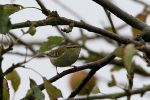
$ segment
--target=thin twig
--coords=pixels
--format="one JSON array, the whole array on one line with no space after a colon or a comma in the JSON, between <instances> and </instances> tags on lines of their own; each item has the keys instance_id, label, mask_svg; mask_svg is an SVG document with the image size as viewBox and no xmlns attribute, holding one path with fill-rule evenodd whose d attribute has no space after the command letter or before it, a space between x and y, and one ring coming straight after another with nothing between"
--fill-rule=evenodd
<instances>
[{"instance_id":1,"label":"thin twig","mask_svg":"<svg viewBox=\"0 0 150 100\"><path fill-rule=\"evenodd\" d=\"M132 0L134 1L145 6L150 8L150 5L140 0Z\"/></svg>"},{"instance_id":2,"label":"thin twig","mask_svg":"<svg viewBox=\"0 0 150 100\"><path fill-rule=\"evenodd\" d=\"M33 49L34 48L27 43L22 40L11 32L8 33L16 40L19 40L17 42L27 47L27 49L28 47L30 51L34 54L37 52Z\"/></svg>"},{"instance_id":3,"label":"thin twig","mask_svg":"<svg viewBox=\"0 0 150 100\"><path fill-rule=\"evenodd\" d=\"M62 3L58 0L53 0L53 2L57 3L57 4L69 12L73 15L81 20L85 20L84 21L86 20L84 19L78 14L74 11Z\"/></svg>"},{"instance_id":4,"label":"thin twig","mask_svg":"<svg viewBox=\"0 0 150 100\"><path fill-rule=\"evenodd\" d=\"M119 93L106 94L102 95L98 95L86 97L81 97L73 99L74 100L87 100L88 99L92 100L95 99L93 100L98 99L109 99L107 98L112 99L116 99L117 97L117 99L128 95L128 93L126 92L117 92ZM148 86L144 86L144 87L133 90L131 92L132 95L139 94L144 94L146 92L150 91L150 85L146 85Z\"/></svg>"},{"instance_id":5,"label":"thin twig","mask_svg":"<svg viewBox=\"0 0 150 100\"><path fill-rule=\"evenodd\" d=\"M12 50L13 44L10 44L12 45L8 45L10 46L5 49L3 49L2 45L1 47L0 50L1 48L0 57L0 75L3 75L2 64L3 59L3 55L11 50ZM3 82L4 76L1 76L0 79L0 100L3 100Z\"/></svg>"},{"instance_id":6,"label":"thin twig","mask_svg":"<svg viewBox=\"0 0 150 100\"><path fill-rule=\"evenodd\" d=\"M43 3L39 0L36 0L36 1L39 5L41 8L43 13L48 16L50 12L50 10L47 10Z\"/></svg>"},{"instance_id":7,"label":"thin twig","mask_svg":"<svg viewBox=\"0 0 150 100\"><path fill-rule=\"evenodd\" d=\"M114 33L118 34L116 29L114 25L111 17L111 13L104 8L104 10L106 14L111 25L111 27Z\"/></svg>"}]
</instances>

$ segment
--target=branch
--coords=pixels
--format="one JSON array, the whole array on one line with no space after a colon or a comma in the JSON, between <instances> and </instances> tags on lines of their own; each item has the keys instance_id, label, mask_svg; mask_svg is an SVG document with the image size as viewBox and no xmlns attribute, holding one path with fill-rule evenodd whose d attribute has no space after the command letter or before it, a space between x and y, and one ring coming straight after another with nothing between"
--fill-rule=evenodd
<instances>
[{"instance_id":1,"label":"branch","mask_svg":"<svg viewBox=\"0 0 150 100\"><path fill-rule=\"evenodd\" d=\"M138 64L133 63L133 65L135 68L135 73L141 75L145 77L150 77L150 73L149 73L144 69L143 68L141 65L136 65ZM125 68L123 64L122 60L113 60L109 63L112 64L117 65L117 66Z\"/></svg>"},{"instance_id":2,"label":"branch","mask_svg":"<svg viewBox=\"0 0 150 100\"><path fill-rule=\"evenodd\" d=\"M11 72L16 68L19 67L23 67L23 63L24 64L27 62L25 61L15 64L11 64L13 65L7 69L4 73L0 75L0 77L4 76Z\"/></svg>"},{"instance_id":3,"label":"branch","mask_svg":"<svg viewBox=\"0 0 150 100\"><path fill-rule=\"evenodd\" d=\"M150 34L150 26L149 26L143 22L135 18L119 8L110 2L108 1L110 0L91 0L93 1L104 7L104 8L108 10L118 17L124 21L128 24L135 28L136 28L142 31L140 35L140 37L141 37L147 42L149 42L150 40L149 38L150 36L149 32Z\"/></svg>"},{"instance_id":4,"label":"branch","mask_svg":"<svg viewBox=\"0 0 150 100\"><path fill-rule=\"evenodd\" d=\"M0 75L4 74L3 73L2 67L3 55L13 49L12 46L13 48L13 44L11 44L10 46L9 44L9 48L8 46L5 50L1 44L0 51ZM3 84L4 76L0 77L0 100L1 100L5 99L3 97Z\"/></svg>"},{"instance_id":5,"label":"branch","mask_svg":"<svg viewBox=\"0 0 150 100\"><path fill-rule=\"evenodd\" d=\"M91 99L89 100L98 99L106 99L111 98L109 99L114 99L126 96L129 94L126 92L118 92L120 93L115 93L103 95L99 95L86 97L82 97L73 99L74 100L86 100L89 99L87 100ZM146 92L150 91L150 85L146 86L145 86L141 88L134 90L131 91L131 93L132 95L137 94L144 94Z\"/></svg>"},{"instance_id":6,"label":"branch","mask_svg":"<svg viewBox=\"0 0 150 100\"><path fill-rule=\"evenodd\" d=\"M42 13L46 15L47 17L49 15L50 11L46 9L46 8L43 3L39 0L36 0L37 4L38 3L42 10Z\"/></svg>"},{"instance_id":7,"label":"branch","mask_svg":"<svg viewBox=\"0 0 150 100\"><path fill-rule=\"evenodd\" d=\"M9 32L9 33L15 40L19 40L16 42L18 42L26 47L34 54L36 53L36 52L31 45L25 42L15 35L13 33Z\"/></svg>"},{"instance_id":8,"label":"branch","mask_svg":"<svg viewBox=\"0 0 150 100\"><path fill-rule=\"evenodd\" d=\"M32 20L30 24L29 22L25 22L14 24L12 25L12 29L27 27L29 27L31 24L32 23L34 23L35 27L49 25L55 26L60 25L71 25L69 24L74 23L74 26L77 27L85 29L91 32L96 32L94 33L100 34L104 36L108 37L121 43L126 44L131 43L138 44L139 42L133 40L127 39L114 33L104 30L94 26L88 24L83 22L76 21L62 17L57 18L53 17L54 18L50 18L45 20L33 21Z\"/></svg>"},{"instance_id":9,"label":"branch","mask_svg":"<svg viewBox=\"0 0 150 100\"><path fill-rule=\"evenodd\" d=\"M5 40L0 40L0 44L9 45L13 44L15 46L20 46L24 44L17 43L13 41L11 43ZM31 46L36 45L34 46L39 46L44 42L40 41L30 41L32 42L28 41L30 42L26 42L26 44L30 44ZM93 36L93 38L94 38L94 37Z\"/></svg>"},{"instance_id":10,"label":"branch","mask_svg":"<svg viewBox=\"0 0 150 100\"><path fill-rule=\"evenodd\" d=\"M145 1L136 0L132 0L134 1L145 6L150 8L150 5L144 2Z\"/></svg>"},{"instance_id":11,"label":"branch","mask_svg":"<svg viewBox=\"0 0 150 100\"><path fill-rule=\"evenodd\" d=\"M108 10L118 17L124 21L128 24L135 28L139 29L140 30L144 30L145 28L146 27L150 27L148 25L143 22L139 20L138 20L131 15L130 15L124 11L120 9L120 8L116 6L108 0L91 0L102 6L106 9Z\"/></svg>"},{"instance_id":12,"label":"branch","mask_svg":"<svg viewBox=\"0 0 150 100\"><path fill-rule=\"evenodd\" d=\"M67 6L62 3L58 0L53 0L53 2L57 3L59 6L63 8L71 14L78 18L79 19L81 19L85 21L85 19L84 19L78 14Z\"/></svg>"}]
</instances>

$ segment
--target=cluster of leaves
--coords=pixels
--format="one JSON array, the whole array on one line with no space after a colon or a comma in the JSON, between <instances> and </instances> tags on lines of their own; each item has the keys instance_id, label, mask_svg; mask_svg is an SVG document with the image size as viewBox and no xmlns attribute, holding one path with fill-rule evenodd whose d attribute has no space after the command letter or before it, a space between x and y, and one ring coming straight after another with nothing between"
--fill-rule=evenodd
<instances>
[{"instance_id":1,"label":"cluster of leaves","mask_svg":"<svg viewBox=\"0 0 150 100\"><path fill-rule=\"evenodd\" d=\"M24 7L20 5L12 4L7 4L5 5L0 5L0 32L1 34L5 34L8 33L12 26L9 16L12 14L13 14L18 11L23 9ZM19 75L16 70L13 70L13 71L9 73L6 76L6 80L4 77L3 84L3 99L5 100L9 100L10 98L10 96L8 84L8 80L10 81L13 88L15 92L17 91L20 85L21 81L21 79ZM52 36L50 37L49 37L47 42L46 43L45 41L39 50L40 54L41 53L48 51L62 43L64 40L64 38L59 36ZM44 85L45 88L50 98L53 100L57 98L62 97L61 91L51 84L47 79L43 77ZM45 100L45 97L43 93L37 85L35 81L31 79L30 80L30 88L31 88L27 93L27 97L29 93L30 95L31 93L29 92L32 92L33 95L32 96L38 100ZM33 23L31 23L31 26L30 26L28 31L27 32L21 31L25 34L30 33L28 34L34 35L36 32L36 28L35 28Z\"/></svg>"},{"instance_id":2,"label":"cluster of leaves","mask_svg":"<svg viewBox=\"0 0 150 100\"><path fill-rule=\"evenodd\" d=\"M116 56L122 59L123 66L119 66L114 64L114 67L110 70L113 71L118 71L123 68L127 68L126 69L128 76L132 76L133 75L135 70L135 66L133 61L133 57L136 55L137 55L138 50L137 50L135 45L131 44L127 44L129 45L124 45L116 49L114 52ZM11 22L9 16L14 13L24 8L20 5L12 4L7 4L5 5L0 5L0 14L1 12L0 19L0 33L2 34L6 34L11 28ZM5 76L3 83L3 96L4 100L9 100L10 97L8 84L8 80L11 81L11 84L15 92L17 91L20 85L21 81L19 74L18 75L17 71L14 70ZM64 37L56 36L50 36L47 41L43 43L38 51L38 53L44 53L49 51L55 47L60 45L65 42L65 41ZM45 96L42 91L37 84L33 79L30 79L30 88L27 93L26 95L27 99L45 100ZM48 94L49 98L53 100L58 98L63 96L60 90L49 82L45 77L42 77L44 86ZM89 51L89 55L85 60L86 64L87 63L99 60L108 54L102 53L98 55L96 54L98 53L90 53ZM149 13L149 12L146 7L142 12L137 15L136 18L144 22L146 22L146 18L148 17ZM28 33L33 36L36 32L36 28L32 22L28 21L30 24L28 31L24 32L22 29L23 34L28 34ZM117 85L117 82L114 75L112 75L111 78L112 79L108 84L109 87L112 87ZM88 37L84 34L82 32L81 36L82 34L81 41L82 39L82 44L85 45L88 39ZM132 32L134 37L136 37L142 32L134 28L132 28ZM67 32L71 32L73 27L74 27L74 24L70 24L69 28L62 31ZM96 94L101 92L100 91L98 87L95 87L92 91L92 93ZM110 27L105 28L105 30L113 32L112 31L112 28ZM114 46L113 42L112 43ZM32 93L32 98L31 96Z\"/></svg>"}]
</instances>

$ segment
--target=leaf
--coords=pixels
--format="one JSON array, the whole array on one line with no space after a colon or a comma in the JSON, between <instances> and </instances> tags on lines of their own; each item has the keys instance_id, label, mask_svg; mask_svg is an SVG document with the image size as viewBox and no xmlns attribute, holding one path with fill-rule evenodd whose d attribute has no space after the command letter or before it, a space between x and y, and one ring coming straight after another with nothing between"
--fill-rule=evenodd
<instances>
[{"instance_id":1,"label":"leaf","mask_svg":"<svg viewBox=\"0 0 150 100\"><path fill-rule=\"evenodd\" d=\"M42 53L50 50L55 47L59 45L63 42L64 42L64 38L60 36L50 36L49 38L48 36L48 41L43 43L39 50L40 53Z\"/></svg>"},{"instance_id":2,"label":"leaf","mask_svg":"<svg viewBox=\"0 0 150 100\"><path fill-rule=\"evenodd\" d=\"M86 64L87 63L91 62L96 61L103 58L102 56L95 54L91 53L86 60Z\"/></svg>"},{"instance_id":3,"label":"leaf","mask_svg":"<svg viewBox=\"0 0 150 100\"><path fill-rule=\"evenodd\" d=\"M82 43L84 46L87 40L87 36L83 33L81 34L82 36Z\"/></svg>"},{"instance_id":4,"label":"leaf","mask_svg":"<svg viewBox=\"0 0 150 100\"><path fill-rule=\"evenodd\" d=\"M10 97L8 84L6 79L4 77L3 84L3 100L11 100L9 99Z\"/></svg>"},{"instance_id":5,"label":"leaf","mask_svg":"<svg viewBox=\"0 0 150 100\"><path fill-rule=\"evenodd\" d=\"M45 78L43 78L44 82L44 86L48 94L50 99L52 100L56 99L63 96L62 95L62 94L60 90L54 86Z\"/></svg>"},{"instance_id":6,"label":"leaf","mask_svg":"<svg viewBox=\"0 0 150 100\"><path fill-rule=\"evenodd\" d=\"M23 9L24 7L20 5L16 4L6 4L4 5L0 5L0 13L1 11L3 15L4 14L7 16L9 16L14 13Z\"/></svg>"},{"instance_id":7,"label":"leaf","mask_svg":"<svg viewBox=\"0 0 150 100\"><path fill-rule=\"evenodd\" d=\"M105 30L108 31L109 31L114 33L112 29L112 27L105 27Z\"/></svg>"},{"instance_id":8,"label":"leaf","mask_svg":"<svg viewBox=\"0 0 150 100\"><path fill-rule=\"evenodd\" d=\"M142 12L138 14L135 18L140 20L141 21L146 23L146 20L150 12L149 12L147 8L145 8ZM140 35L141 31L137 29L133 28L132 27L132 32L134 37L138 37L136 36Z\"/></svg>"},{"instance_id":9,"label":"leaf","mask_svg":"<svg viewBox=\"0 0 150 100\"><path fill-rule=\"evenodd\" d=\"M99 88L97 86L93 88L92 93L95 94L101 93Z\"/></svg>"},{"instance_id":10,"label":"leaf","mask_svg":"<svg viewBox=\"0 0 150 100\"><path fill-rule=\"evenodd\" d=\"M117 85L117 83L114 76L112 74L111 78L112 76L112 79L108 84L109 87L112 87Z\"/></svg>"},{"instance_id":11,"label":"leaf","mask_svg":"<svg viewBox=\"0 0 150 100\"><path fill-rule=\"evenodd\" d=\"M13 71L6 75L6 79L11 81L12 86L15 92L16 90L17 92L18 86L19 88L20 82L21 82L20 77L17 72L18 71L13 70Z\"/></svg>"},{"instance_id":12,"label":"leaf","mask_svg":"<svg viewBox=\"0 0 150 100\"><path fill-rule=\"evenodd\" d=\"M0 33L5 34L8 32L9 32L10 28L11 30L12 25L10 21L10 18L8 17L4 17L6 16L2 17L4 16L0 16Z\"/></svg>"},{"instance_id":13,"label":"leaf","mask_svg":"<svg viewBox=\"0 0 150 100\"><path fill-rule=\"evenodd\" d=\"M38 86L37 85L35 81L31 79L30 80L30 86L31 90L28 90L27 95L28 97L28 94L32 94L32 96L33 100L45 100L45 96Z\"/></svg>"},{"instance_id":14,"label":"leaf","mask_svg":"<svg viewBox=\"0 0 150 100\"><path fill-rule=\"evenodd\" d=\"M120 71L123 67L116 65L111 68L111 72L116 71Z\"/></svg>"},{"instance_id":15,"label":"leaf","mask_svg":"<svg viewBox=\"0 0 150 100\"><path fill-rule=\"evenodd\" d=\"M126 68L128 73L132 73L134 69L134 66L132 66L133 62L132 64L132 59L136 53L136 50L133 44L128 44L125 48L124 52L123 61L124 64Z\"/></svg>"},{"instance_id":16,"label":"leaf","mask_svg":"<svg viewBox=\"0 0 150 100\"><path fill-rule=\"evenodd\" d=\"M10 30L12 26L11 23L9 16L14 13L24 8L20 5L12 4L7 4L5 5L0 5L0 33L5 34Z\"/></svg>"},{"instance_id":17,"label":"leaf","mask_svg":"<svg viewBox=\"0 0 150 100\"><path fill-rule=\"evenodd\" d=\"M35 24L31 24L31 25L28 30L27 33L28 33L33 36L34 34L35 36L36 31L36 27L33 25Z\"/></svg>"},{"instance_id":18,"label":"leaf","mask_svg":"<svg viewBox=\"0 0 150 100\"><path fill-rule=\"evenodd\" d=\"M3 5L0 5L0 12L1 12L5 13L8 17L9 16L14 13L23 9L24 7L20 5L16 4L7 4Z\"/></svg>"},{"instance_id":19,"label":"leaf","mask_svg":"<svg viewBox=\"0 0 150 100\"><path fill-rule=\"evenodd\" d=\"M123 56L124 47L121 46L121 47L116 48L114 52L114 54L118 57L122 58Z\"/></svg>"}]
</instances>

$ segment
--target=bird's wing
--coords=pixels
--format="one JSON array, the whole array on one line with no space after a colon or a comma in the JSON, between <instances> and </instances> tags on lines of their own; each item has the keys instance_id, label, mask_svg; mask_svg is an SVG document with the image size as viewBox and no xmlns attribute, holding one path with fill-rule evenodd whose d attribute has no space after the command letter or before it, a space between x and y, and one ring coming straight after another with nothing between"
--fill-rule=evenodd
<instances>
[{"instance_id":1,"label":"bird's wing","mask_svg":"<svg viewBox=\"0 0 150 100\"><path fill-rule=\"evenodd\" d=\"M58 57L64 54L66 48L60 48L53 50L49 53L47 54L51 57Z\"/></svg>"}]
</instances>

